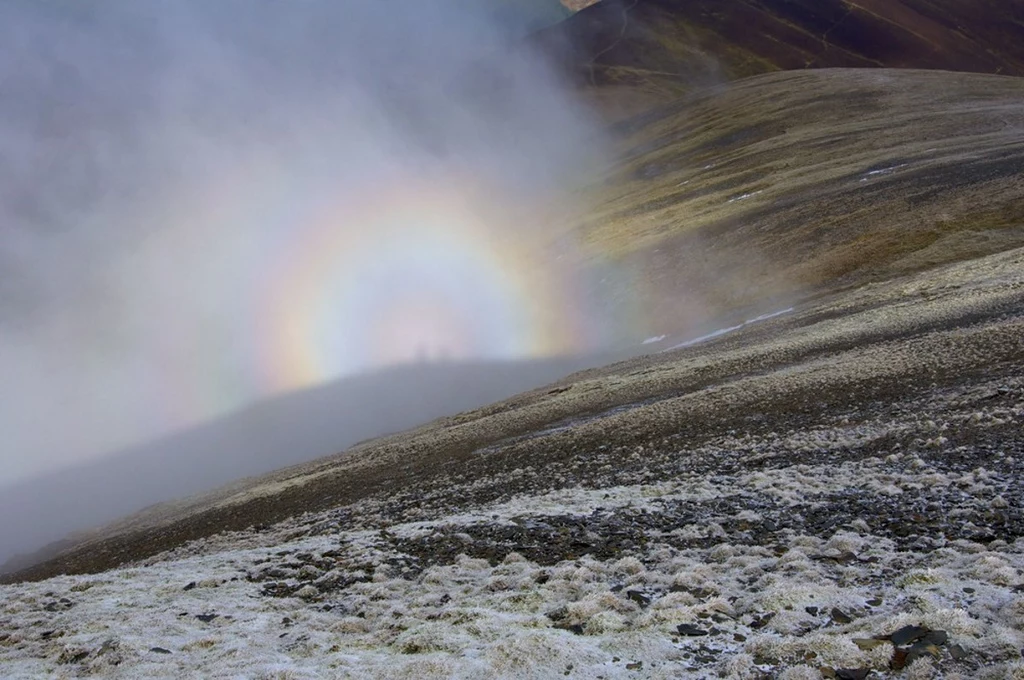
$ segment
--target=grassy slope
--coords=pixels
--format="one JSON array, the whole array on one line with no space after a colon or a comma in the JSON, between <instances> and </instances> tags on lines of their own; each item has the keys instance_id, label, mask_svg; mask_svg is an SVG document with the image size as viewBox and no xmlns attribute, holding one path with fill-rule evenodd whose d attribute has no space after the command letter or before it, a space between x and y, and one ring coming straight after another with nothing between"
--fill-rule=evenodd
<instances>
[{"instance_id":1,"label":"grassy slope","mask_svg":"<svg viewBox=\"0 0 1024 680\"><path fill-rule=\"evenodd\" d=\"M707 306L718 309L752 304L767 297L791 297L839 284L877 279L1024 244L1024 80L1016 78L935 72L857 69L789 72L760 76L698 93L620 125L619 151L625 160L610 169L588 197L594 208L579 231L594 253L638 265L664 298L656 314L670 323L674 298L699 295Z\"/></svg>"},{"instance_id":2,"label":"grassy slope","mask_svg":"<svg viewBox=\"0 0 1024 680\"><path fill-rule=\"evenodd\" d=\"M714 273L720 283L704 291L733 305L786 292L824 292L956 260L1009 249L1022 242L1024 125L1019 105L1024 85L1017 79L935 73L827 71L764 76L695 96L620 129L628 160L594 190L602 205L582 230L597 252L611 251L646 266L655 287L664 290L669 313L673 290ZM561 384L404 433L361 445L344 454L240 484L187 505L159 508L18 577L38 578L64 571L96 571L179 545L190 539L378 496L397 513L425 508L418 495L432 485L446 490L454 480L495 493L513 493L502 481L505 468L532 469L550 486L560 478L545 471L589 452L654 443L667 434L699 437L734 427L736 417L753 409L776 419L799 418L810 401L837 409L903 392L908 386L953 380L993 366L1013 367L1021 361L1019 324L983 326L976 333L953 335L936 330L979 321L1020 306L1019 291L988 281L983 299L944 290L970 278L970 267L959 274L936 274L920 288L929 305L917 305L905 324L900 310L909 289L899 282L842 299L830 298L792 322L813 329L785 342L770 342L771 335L642 359L575 376ZM900 349L900 341L927 332L932 339ZM619 416L607 410L638 403L650 406ZM885 341L882 347L864 356L852 349ZM930 359L940 350L947 354L940 371ZM519 439L553 426L556 430L538 439ZM500 455L474 455L479 449L497 446ZM790 377L791 366L805 366L799 379ZM605 417L588 424L579 419L604 412ZM845 369L829 357L845 353ZM898 171L866 174L905 163ZM754 191L763 192L742 200L728 201Z\"/></svg>"}]
</instances>

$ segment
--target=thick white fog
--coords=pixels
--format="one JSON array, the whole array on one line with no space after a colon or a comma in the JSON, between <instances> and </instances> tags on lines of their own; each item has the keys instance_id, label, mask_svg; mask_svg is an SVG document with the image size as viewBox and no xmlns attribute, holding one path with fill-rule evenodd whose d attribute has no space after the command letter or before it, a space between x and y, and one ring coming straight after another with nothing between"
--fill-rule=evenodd
<instances>
[{"instance_id":1,"label":"thick white fog","mask_svg":"<svg viewBox=\"0 0 1024 680\"><path fill-rule=\"evenodd\" d=\"M524 31L557 17L556 3L486 3L459 1L161 2L81 3L20 1L0 5L0 429L0 485L10 484L226 414L257 399L401 361L506 359L578 353L601 347L610 323L591 308L587 282L573 273L575 250L552 226L577 208L568 198L575 183L602 155L598 128L537 58L517 46Z\"/></svg>"}]
</instances>

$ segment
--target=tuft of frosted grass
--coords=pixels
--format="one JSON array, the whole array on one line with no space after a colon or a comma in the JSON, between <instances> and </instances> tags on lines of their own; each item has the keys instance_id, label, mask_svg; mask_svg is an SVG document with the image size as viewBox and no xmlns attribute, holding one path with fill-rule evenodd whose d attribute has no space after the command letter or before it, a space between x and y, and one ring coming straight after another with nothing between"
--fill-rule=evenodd
<instances>
[{"instance_id":1,"label":"tuft of frosted grass","mask_svg":"<svg viewBox=\"0 0 1024 680\"><path fill-rule=\"evenodd\" d=\"M905 670L904 677L908 680L932 680L936 675L936 670L932 658L921 657L912 662Z\"/></svg>"},{"instance_id":2,"label":"tuft of frosted grass","mask_svg":"<svg viewBox=\"0 0 1024 680\"><path fill-rule=\"evenodd\" d=\"M584 638L567 634L553 635L538 631L501 640L487 649L483 657L488 666L487 677L518 677L526 679L543 679L550 678L553 670L584 667L599 664L606 657L594 645Z\"/></svg>"},{"instance_id":3,"label":"tuft of frosted grass","mask_svg":"<svg viewBox=\"0 0 1024 680\"><path fill-rule=\"evenodd\" d=\"M798 665L785 669L779 676L779 680L820 680L822 676L819 670L806 665Z\"/></svg>"},{"instance_id":4,"label":"tuft of frosted grass","mask_svg":"<svg viewBox=\"0 0 1024 680\"><path fill-rule=\"evenodd\" d=\"M815 660L823 665L847 668L862 667L869 662L867 655L855 645L850 637L837 635L827 632L816 632L802 637L786 636L771 633L757 635L747 642L744 649L748 653L758 656L795 661L804 659L811 651L816 655Z\"/></svg>"}]
</instances>

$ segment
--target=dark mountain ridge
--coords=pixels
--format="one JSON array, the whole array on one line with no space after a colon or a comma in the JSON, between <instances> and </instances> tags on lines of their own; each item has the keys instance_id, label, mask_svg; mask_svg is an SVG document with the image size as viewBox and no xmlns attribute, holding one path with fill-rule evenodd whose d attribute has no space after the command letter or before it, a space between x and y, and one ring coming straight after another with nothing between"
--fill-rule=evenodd
<instances>
[{"instance_id":1,"label":"dark mountain ridge","mask_svg":"<svg viewBox=\"0 0 1024 680\"><path fill-rule=\"evenodd\" d=\"M839 67L875 67L936 69L1024 76L1024 2L1017 0L747 0L605 0L585 8L566 21L533 35L533 42L556 63L569 80L595 97L613 117L636 112L700 86L780 70Z\"/></svg>"}]
</instances>

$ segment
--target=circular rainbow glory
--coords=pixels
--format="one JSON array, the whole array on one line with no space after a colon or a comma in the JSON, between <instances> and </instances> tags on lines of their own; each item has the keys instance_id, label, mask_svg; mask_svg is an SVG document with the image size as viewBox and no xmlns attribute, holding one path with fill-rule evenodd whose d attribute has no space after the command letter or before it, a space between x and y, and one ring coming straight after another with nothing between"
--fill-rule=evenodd
<instances>
[{"instance_id":1,"label":"circular rainbow glory","mask_svg":"<svg viewBox=\"0 0 1024 680\"><path fill-rule=\"evenodd\" d=\"M394 193L380 193L355 201L350 198L326 206L306 224L291 229L267 283L266 295L271 313L262 326L269 341L262 361L273 389L293 389L368 368L430 356L463 359L544 356L576 351L587 345L583 306L575 299L573 285L557 263L544 256L537 239L528 237L529 230L502 220L494 206L484 209L471 198L477 193L453 185L413 187L400 182Z\"/></svg>"}]
</instances>

